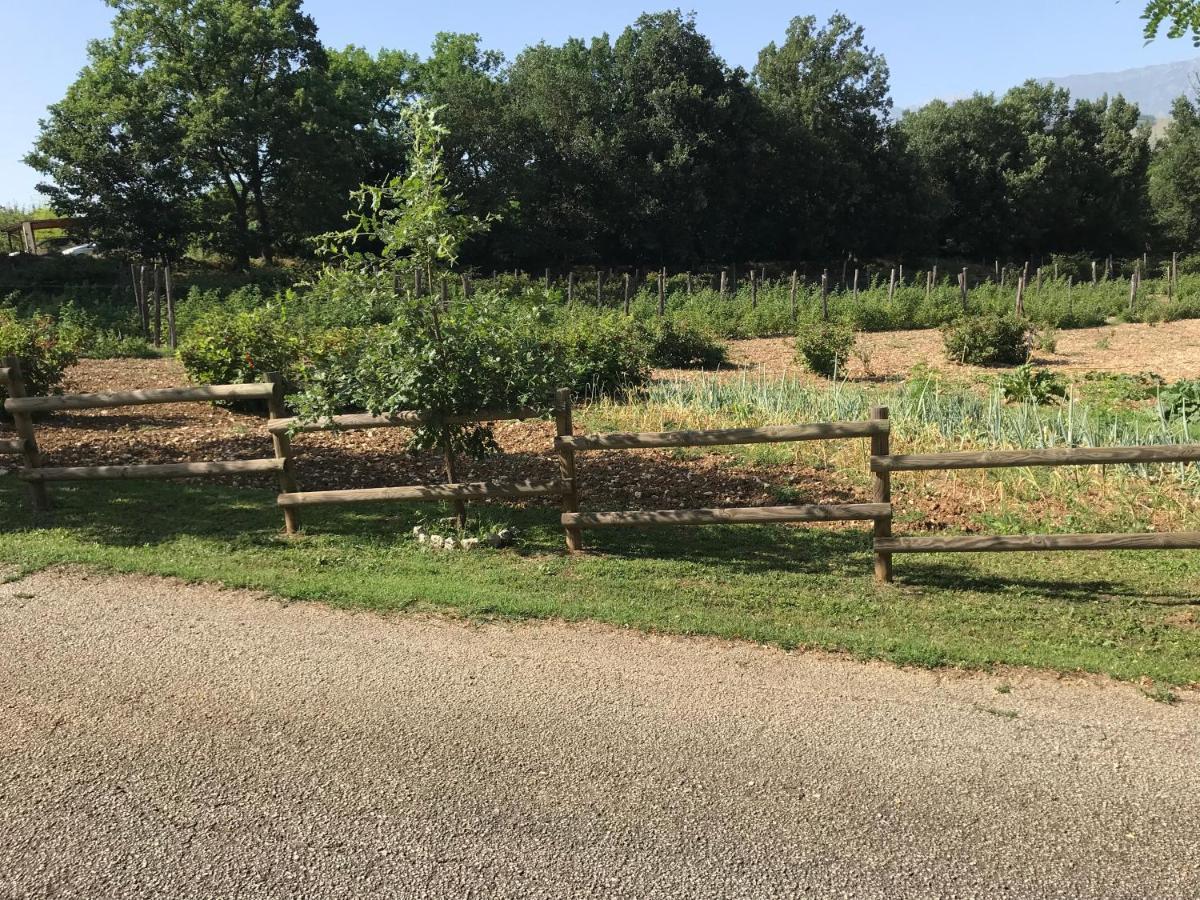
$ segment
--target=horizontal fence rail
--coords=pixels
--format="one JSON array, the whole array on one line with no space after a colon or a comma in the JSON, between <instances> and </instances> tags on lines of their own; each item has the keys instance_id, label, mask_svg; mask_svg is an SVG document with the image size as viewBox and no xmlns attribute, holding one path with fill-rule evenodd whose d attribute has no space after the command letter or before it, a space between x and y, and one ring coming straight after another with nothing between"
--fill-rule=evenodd
<instances>
[{"instance_id":1,"label":"horizontal fence rail","mask_svg":"<svg viewBox=\"0 0 1200 900\"><path fill-rule=\"evenodd\" d=\"M890 504L882 503L835 505L805 505L766 507L579 513L567 513L562 516L563 525L584 528L595 528L649 525L704 525L750 523L761 524L799 522L866 521L889 516L891 512Z\"/></svg>"},{"instance_id":2,"label":"horizontal fence rail","mask_svg":"<svg viewBox=\"0 0 1200 900\"><path fill-rule=\"evenodd\" d=\"M842 439L872 436L887 433L889 426L887 420L873 421L772 426L749 428L640 433L610 433L560 437L556 441L557 445L578 451L599 450L718 446Z\"/></svg>"},{"instance_id":3,"label":"horizontal fence rail","mask_svg":"<svg viewBox=\"0 0 1200 900\"><path fill-rule=\"evenodd\" d=\"M272 384L249 384L219 385L139 390L135 391L11 398L5 401L5 409L11 413L31 413L83 410L185 402L199 402L225 400L270 400L275 389Z\"/></svg>"},{"instance_id":4,"label":"horizontal fence rail","mask_svg":"<svg viewBox=\"0 0 1200 900\"><path fill-rule=\"evenodd\" d=\"M1101 448L1052 448L1021 450L958 452L924 455L908 455L872 456L871 461L872 472L924 471L989 468L1078 466L1120 464L1144 464L1200 461L1200 445L1145 445L1140 446Z\"/></svg>"},{"instance_id":5,"label":"horizontal fence rail","mask_svg":"<svg viewBox=\"0 0 1200 900\"><path fill-rule=\"evenodd\" d=\"M515 498L560 495L568 486L561 480L504 482L499 481L451 484L435 484L309 492L284 493L278 496L279 506L297 506L348 503L397 501L413 501L484 498L490 497Z\"/></svg>"},{"instance_id":6,"label":"horizontal fence rail","mask_svg":"<svg viewBox=\"0 0 1200 900\"><path fill-rule=\"evenodd\" d=\"M1028 551L1093 550L1200 549L1200 531L1171 533L1063 534L912 537L881 539L875 542L876 548L890 553L1019 552Z\"/></svg>"},{"instance_id":7,"label":"horizontal fence rail","mask_svg":"<svg viewBox=\"0 0 1200 900\"><path fill-rule=\"evenodd\" d=\"M890 536L892 512L888 474L876 473L873 487L874 503L789 505L785 506L579 512L576 487L566 496L561 521L566 531L568 550L582 550L582 530L627 527L870 521L876 537ZM887 409L875 408L869 421L795 424L745 428L638 433L630 432L572 435L569 407L565 418L560 412L556 442L562 476L574 484L576 476L576 451L591 451L723 446L861 438L870 438L872 455L887 455L890 426ZM876 550L875 561L877 576L890 579L891 556Z\"/></svg>"},{"instance_id":8,"label":"horizontal fence rail","mask_svg":"<svg viewBox=\"0 0 1200 900\"><path fill-rule=\"evenodd\" d=\"M44 466L34 427L33 413L116 408L189 402L209 402L225 400L266 400L274 418L283 407L283 386L278 375L268 374L266 383L197 386L45 396L28 396L20 358L10 355L0 361L0 379L7 387L8 398L3 405L11 415L19 438L0 440L0 453L20 453L25 463L15 474L26 483L35 516L51 508L47 483L101 480L182 479L276 472L282 491L294 490L290 456L280 451L288 445L285 437L272 437L275 451L274 458L167 463L50 467ZM296 521L285 512L285 520L290 534Z\"/></svg>"},{"instance_id":9,"label":"horizontal fence rail","mask_svg":"<svg viewBox=\"0 0 1200 900\"><path fill-rule=\"evenodd\" d=\"M452 425L541 418L545 414L538 410L529 408L520 408L513 410L484 410L471 413L437 417L425 412L401 412L379 415L364 413L343 414L316 420L303 420L295 417L272 420L267 426L270 433L306 433L337 430L363 430L396 427L407 427L411 428L434 423Z\"/></svg>"},{"instance_id":10,"label":"horizontal fence rail","mask_svg":"<svg viewBox=\"0 0 1200 900\"><path fill-rule=\"evenodd\" d=\"M1032 467L1056 467L1096 465L1189 463L1200 461L1200 444L1113 447L1057 448L955 452L919 455L873 453L869 466L878 477L889 477L892 472ZM953 553L1200 549L1200 532L1175 533L1046 534L1024 535L962 535L899 537L877 534L874 544L875 554Z\"/></svg>"},{"instance_id":11,"label":"horizontal fence rail","mask_svg":"<svg viewBox=\"0 0 1200 900\"><path fill-rule=\"evenodd\" d=\"M207 477L282 471L285 460L270 458L265 459L157 464L137 464L113 466L47 467L22 470L17 474L22 480L39 482L56 481L163 479Z\"/></svg>"}]
</instances>

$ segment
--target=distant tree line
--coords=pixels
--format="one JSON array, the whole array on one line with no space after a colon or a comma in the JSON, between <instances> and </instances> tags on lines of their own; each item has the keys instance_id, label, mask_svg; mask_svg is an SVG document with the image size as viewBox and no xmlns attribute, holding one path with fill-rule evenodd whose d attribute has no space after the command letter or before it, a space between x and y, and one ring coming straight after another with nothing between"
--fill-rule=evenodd
<instances>
[{"instance_id":1,"label":"distant tree line","mask_svg":"<svg viewBox=\"0 0 1200 900\"><path fill-rule=\"evenodd\" d=\"M587 263L686 266L722 261L828 259L847 254L1001 256L1056 252L1139 255L1147 246L1190 250L1200 241L1200 112L1181 98L1165 140L1155 149L1137 107L1119 98L1073 102L1065 90L1029 82L998 98L984 95L895 114L885 58L867 44L863 29L844 16L793 18L780 40L764 46L752 71L726 65L690 16L674 11L642 15L618 36L530 46L510 61L467 34L440 34L424 59L408 52L326 48L300 0L105 0L116 9L111 36L90 44L88 65L45 119L29 162L48 178L39 188L60 213L86 217L101 243L152 257L175 257L193 247L237 262L311 253L313 235L342 226L350 190L400 172L409 142L399 112L417 97L438 108L449 133L445 162L451 189L470 214L502 213L502 220L468 247L464 261L485 268L527 268Z\"/></svg>"}]
</instances>

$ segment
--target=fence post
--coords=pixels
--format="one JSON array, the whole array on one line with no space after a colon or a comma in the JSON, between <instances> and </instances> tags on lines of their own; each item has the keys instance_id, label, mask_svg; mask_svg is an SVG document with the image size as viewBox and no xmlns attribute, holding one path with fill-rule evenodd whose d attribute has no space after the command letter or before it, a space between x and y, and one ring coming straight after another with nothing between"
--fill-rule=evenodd
<instances>
[{"instance_id":1,"label":"fence post","mask_svg":"<svg viewBox=\"0 0 1200 900\"><path fill-rule=\"evenodd\" d=\"M659 282L658 286L659 290L658 305L658 315L664 317L666 309L666 287L667 271L664 266L659 273Z\"/></svg>"},{"instance_id":2,"label":"fence post","mask_svg":"<svg viewBox=\"0 0 1200 900\"><path fill-rule=\"evenodd\" d=\"M144 264L139 267L139 287L141 327L143 337L148 340L150 339L150 325L149 302L147 291L146 267Z\"/></svg>"},{"instance_id":3,"label":"fence post","mask_svg":"<svg viewBox=\"0 0 1200 900\"><path fill-rule=\"evenodd\" d=\"M562 508L564 513L578 512L579 507L574 448L559 445L558 449L560 476L566 483L562 497ZM557 390L555 407L557 436L562 437L570 437L573 433L571 392L569 388L561 388ZM581 528L572 526L565 527L567 547L570 552L576 552L583 549Z\"/></svg>"},{"instance_id":4,"label":"fence post","mask_svg":"<svg viewBox=\"0 0 1200 900\"><path fill-rule=\"evenodd\" d=\"M873 500L877 503L891 503L890 471L882 471L873 473ZM874 555L874 568L876 583L889 583L893 581L892 554L876 551ZM890 432L885 432L871 436L871 456L886 456L890 454ZM886 518L876 518L873 523L873 535L875 539L892 537L892 517L890 513ZM871 419L878 421L889 422L889 409L885 407L872 408Z\"/></svg>"},{"instance_id":5,"label":"fence post","mask_svg":"<svg viewBox=\"0 0 1200 900\"><path fill-rule=\"evenodd\" d=\"M177 347L177 335L175 302L172 275L170 264L167 263L164 268L164 285L166 297L167 322L168 330L168 347L174 351Z\"/></svg>"},{"instance_id":6,"label":"fence post","mask_svg":"<svg viewBox=\"0 0 1200 900\"><path fill-rule=\"evenodd\" d=\"M31 415L23 412L13 412L12 416L15 429L22 443L22 454L27 468L33 469L41 467L41 456L37 443ZM15 355L10 355L3 358L3 365L9 369L7 389L9 397L14 399L27 397L27 392L20 359ZM35 515L49 510L50 506L46 482L28 482L28 489L31 505Z\"/></svg>"},{"instance_id":7,"label":"fence post","mask_svg":"<svg viewBox=\"0 0 1200 900\"><path fill-rule=\"evenodd\" d=\"M272 432L272 438L275 458L285 461L279 473L279 482L282 493L295 493L298 489L295 474L291 438L286 432ZM282 376L278 373L267 373L266 380L274 386L269 402L270 419L274 420L287 417L287 413L284 398L284 384ZM293 536L300 528L298 509L288 506L283 509L286 533Z\"/></svg>"}]
</instances>

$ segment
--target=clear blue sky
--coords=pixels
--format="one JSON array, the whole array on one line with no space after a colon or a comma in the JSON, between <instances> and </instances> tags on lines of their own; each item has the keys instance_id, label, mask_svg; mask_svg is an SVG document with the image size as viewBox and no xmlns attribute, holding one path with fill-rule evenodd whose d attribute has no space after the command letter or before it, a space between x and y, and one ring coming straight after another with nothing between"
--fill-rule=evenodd
<instances>
[{"instance_id":1,"label":"clear blue sky","mask_svg":"<svg viewBox=\"0 0 1200 900\"><path fill-rule=\"evenodd\" d=\"M812 14L823 20L837 8L865 26L869 42L885 54L891 67L893 95L899 109L935 98L964 96L976 91L1001 91L1028 78L1111 71L1196 57L1190 42L1161 39L1146 47L1141 39L1140 0L848 0L794 4L771 0L692 0L699 26L729 63L751 68L760 47L780 37L791 16ZM599 3L446 0L436 3L401 0L307 0L306 7L315 18L327 45L349 44L426 51L437 31L479 32L487 46L512 54L542 39L555 44L570 36L615 35L642 11L669 8L644 1L612 0ZM0 202L33 203L37 175L20 162L37 133L37 120L63 93L85 61L85 42L106 33L111 10L100 0L5 1L0 39L0 78L3 100L0 134Z\"/></svg>"}]
</instances>

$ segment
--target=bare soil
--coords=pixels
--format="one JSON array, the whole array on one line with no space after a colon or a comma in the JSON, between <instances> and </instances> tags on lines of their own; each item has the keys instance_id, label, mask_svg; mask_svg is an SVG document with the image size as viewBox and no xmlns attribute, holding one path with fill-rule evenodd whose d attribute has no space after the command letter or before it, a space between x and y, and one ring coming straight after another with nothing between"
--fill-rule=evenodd
<instances>
[{"instance_id":1,"label":"bare soil","mask_svg":"<svg viewBox=\"0 0 1200 900\"><path fill-rule=\"evenodd\" d=\"M35 425L45 466L102 465L264 458L274 455L263 417L201 403L186 403L53 414ZM854 487L834 475L797 462L772 467L769 484L758 469L730 464L729 457L709 456L682 459L671 450L597 452L579 457L581 485L591 509L662 508L771 505L779 502L772 485L785 484L798 503L849 502L857 496ZM444 482L446 477L440 455L408 451L409 430L398 428L351 432L303 434L293 440L300 490L315 490ZM553 449L553 422L498 422L495 433L503 453L480 461L459 461L461 480L557 478L558 461ZM187 377L177 360L83 360L69 371L64 388L69 393L186 385ZM264 486L273 484L273 476L250 476L229 481ZM530 500L531 505L555 504L557 500Z\"/></svg>"},{"instance_id":2,"label":"bare soil","mask_svg":"<svg viewBox=\"0 0 1200 900\"><path fill-rule=\"evenodd\" d=\"M1200 376L1200 320L1186 320L1155 325L1129 324L1057 332L1055 352L1035 351L1033 363L1071 375L1095 371L1134 374L1153 371L1169 381ZM973 376L995 370L959 365L947 359L939 330L911 330L907 331L859 334L856 355L850 362L848 376L855 380L900 380L919 364ZM795 359L794 341L788 337L730 341L731 371L761 375L813 378Z\"/></svg>"}]
</instances>

